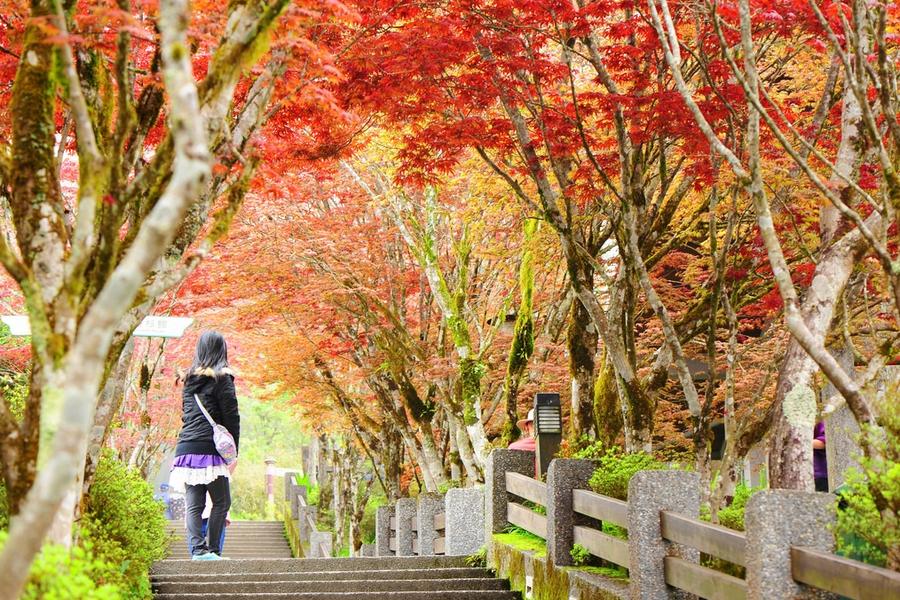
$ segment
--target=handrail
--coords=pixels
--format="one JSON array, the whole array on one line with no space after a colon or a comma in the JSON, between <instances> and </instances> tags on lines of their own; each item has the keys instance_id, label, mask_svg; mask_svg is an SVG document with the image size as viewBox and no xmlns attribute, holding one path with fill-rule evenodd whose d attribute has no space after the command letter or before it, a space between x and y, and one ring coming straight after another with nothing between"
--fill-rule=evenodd
<instances>
[{"instance_id":1,"label":"handrail","mask_svg":"<svg viewBox=\"0 0 900 600\"><path fill-rule=\"evenodd\" d=\"M323 533L318 530L317 525L311 514L307 512L305 515L305 519L310 531L310 544L312 544L312 534L317 533ZM326 544L322 542L319 542L319 555L326 558L330 553ZM298 507L307 508L310 506L302 494L297 494L297 501Z\"/></svg>"}]
</instances>

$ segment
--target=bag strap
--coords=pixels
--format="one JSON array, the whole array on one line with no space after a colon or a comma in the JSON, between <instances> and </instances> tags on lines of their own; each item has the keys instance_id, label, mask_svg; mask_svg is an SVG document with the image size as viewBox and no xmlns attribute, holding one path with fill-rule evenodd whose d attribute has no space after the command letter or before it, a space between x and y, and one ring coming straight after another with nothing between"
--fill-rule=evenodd
<instances>
[{"instance_id":1,"label":"bag strap","mask_svg":"<svg viewBox=\"0 0 900 600\"><path fill-rule=\"evenodd\" d=\"M200 400L198 395L194 394L195 401L203 414L211 426L215 428L217 424L212 418Z\"/></svg>"}]
</instances>

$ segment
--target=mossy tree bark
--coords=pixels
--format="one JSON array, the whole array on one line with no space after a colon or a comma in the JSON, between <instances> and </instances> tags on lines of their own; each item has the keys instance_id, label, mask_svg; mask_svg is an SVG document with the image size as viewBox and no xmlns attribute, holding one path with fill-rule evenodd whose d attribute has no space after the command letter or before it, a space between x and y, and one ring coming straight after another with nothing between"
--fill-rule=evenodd
<instances>
[{"instance_id":1,"label":"mossy tree bark","mask_svg":"<svg viewBox=\"0 0 900 600\"><path fill-rule=\"evenodd\" d=\"M523 225L524 239L522 255L519 270L519 286L520 302L517 312L512 341L507 362L507 371L503 387L504 403L507 418L502 435L504 441L508 443L518 438L520 434L517 424L518 416L518 393L519 385L534 351L535 336L534 332L533 307L534 283L533 251L530 245L537 231L539 222L533 219L527 219Z\"/></svg>"},{"instance_id":2,"label":"mossy tree bark","mask_svg":"<svg viewBox=\"0 0 900 600\"><path fill-rule=\"evenodd\" d=\"M263 108L271 96L256 97L239 111L233 111L234 88L248 65L259 58L261 45L287 1L232 3L228 28L198 89L190 69L190 54L185 40L186 6L178 0L162 3L159 20L161 39L154 64L163 82L147 85L134 96L131 36L126 29L118 34L115 61L109 62L92 50L73 50L68 41L49 43L38 21L51 21L65 36L71 17L56 0L34 2L9 106L13 135L8 148L9 164L0 169L0 189L9 205L16 237L14 246L0 239L0 262L21 287L31 323L33 364L29 399L21 423L11 419L7 405L0 401L0 444L14 518L6 551L0 556L0 570L5 584L0 599L15 596L54 513L82 471L89 486L93 466L83 463L93 424L101 444L110 420L105 410L93 421L98 390L108 378L134 328L152 309L157 298L186 277L224 232L245 194L256 161L238 162L265 117ZM79 166L77 202L72 218L68 219L58 180L55 115L58 94L65 94L76 143ZM145 140L162 109L165 88L169 94L168 127L149 164L139 164L146 151ZM209 232L195 245L212 201L224 196L226 201ZM228 168L213 177L211 155ZM39 453L47 457L39 476L36 471ZM264 70L270 78L279 66L270 63Z\"/></svg>"}]
</instances>

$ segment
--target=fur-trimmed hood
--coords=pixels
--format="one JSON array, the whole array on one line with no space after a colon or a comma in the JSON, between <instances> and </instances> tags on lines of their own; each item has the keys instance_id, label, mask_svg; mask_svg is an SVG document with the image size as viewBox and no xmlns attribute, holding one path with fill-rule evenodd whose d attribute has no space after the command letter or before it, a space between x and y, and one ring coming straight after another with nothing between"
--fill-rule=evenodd
<instances>
[{"instance_id":1,"label":"fur-trimmed hood","mask_svg":"<svg viewBox=\"0 0 900 600\"><path fill-rule=\"evenodd\" d=\"M211 377L217 377L218 375L225 374L230 375L233 377L237 376L234 370L229 367L226 367L217 372L213 369L209 367L199 367L190 374Z\"/></svg>"}]
</instances>

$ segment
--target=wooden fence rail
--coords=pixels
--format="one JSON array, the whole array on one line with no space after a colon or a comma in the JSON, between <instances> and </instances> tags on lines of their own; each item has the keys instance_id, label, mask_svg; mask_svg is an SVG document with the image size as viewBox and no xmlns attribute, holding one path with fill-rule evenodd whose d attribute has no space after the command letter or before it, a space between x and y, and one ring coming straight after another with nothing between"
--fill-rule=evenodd
<instances>
[{"instance_id":1,"label":"wooden fence rail","mask_svg":"<svg viewBox=\"0 0 900 600\"><path fill-rule=\"evenodd\" d=\"M608 522L627 529L627 503L623 501L586 490L576 489L573 493L573 508L575 512L604 522Z\"/></svg>"},{"instance_id":2,"label":"wooden fence rail","mask_svg":"<svg viewBox=\"0 0 900 600\"><path fill-rule=\"evenodd\" d=\"M857 561L808 548L793 546L791 550L791 568L794 579L808 585L851 598L862 600L895 600L900 598L900 573L873 567Z\"/></svg>"},{"instance_id":3,"label":"wooden fence rail","mask_svg":"<svg viewBox=\"0 0 900 600\"><path fill-rule=\"evenodd\" d=\"M702 552L741 566L746 566L746 536L741 532L667 511L661 511L660 516L662 534L665 539L694 548Z\"/></svg>"}]
</instances>

